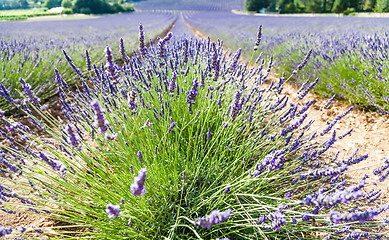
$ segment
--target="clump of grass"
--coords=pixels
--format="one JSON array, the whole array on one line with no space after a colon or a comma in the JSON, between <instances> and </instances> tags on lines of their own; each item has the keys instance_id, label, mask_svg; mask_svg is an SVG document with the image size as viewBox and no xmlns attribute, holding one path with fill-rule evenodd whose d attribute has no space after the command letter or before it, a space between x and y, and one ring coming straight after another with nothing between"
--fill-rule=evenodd
<instances>
[{"instance_id":1,"label":"clump of grass","mask_svg":"<svg viewBox=\"0 0 389 240\"><path fill-rule=\"evenodd\" d=\"M331 131L333 124L318 132L310 129L307 111L313 102L308 101L300 107L297 102L288 104L288 98L281 95L285 77L267 87L262 86L268 75L268 70L261 65L250 68L239 61L239 53L227 55L220 43L190 39L174 39L170 33L156 45L145 49L142 36L138 55L130 58L121 49L122 67L115 64L110 48L106 47L106 63L80 74L83 88L72 92L61 78L57 78L60 89L60 101L66 121L60 122L26 98L25 105L38 112L37 116L29 115L31 121L51 136L52 140L43 139L21 125L2 117L2 121L10 130L23 134L28 141L28 148L12 143L3 147L3 171L14 172L17 177L4 180L1 189L4 211L31 211L60 221L61 225L48 228L29 228L20 235L24 237L41 237L43 235L72 238L117 239L211 239L220 238L239 239L266 238L270 239L327 238L339 239L350 236L362 236L379 237L383 222L373 218L389 208L385 206L365 211L363 205L380 197L376 192L365 192L366 176L359 184L346 186L344 175L349 166L366 158L354 157L343 161L325 158L326 151L339 139L336 131ZM385 180L388 162L374 173ZM299 95L302 100L309 89L301 88ZM336 117L337 122L348 112Z\"/></svg>"}]
</instances>

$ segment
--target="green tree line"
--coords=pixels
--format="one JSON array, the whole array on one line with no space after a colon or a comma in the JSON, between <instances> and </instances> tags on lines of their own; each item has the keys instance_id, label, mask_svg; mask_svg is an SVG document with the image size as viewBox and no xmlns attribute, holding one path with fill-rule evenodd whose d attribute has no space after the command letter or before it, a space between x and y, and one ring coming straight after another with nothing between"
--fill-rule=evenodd
<instances>
[{"instance_id":1,"label":"green tree line","mask_svg":"<svg viewBox=\"0 0 389 240\"><path fill-rule=\"evenodd\" d=\"M133 6L127 2L134 2L130 0L42 0L29 0L31 1L23 0L0 0L0 10L19 9L26 9L32 7L38 7L36 6L44 7L49 9L62 6L66 9L65 12L68 13L101 14L106 13L129 12L134 10Z\"/></svg>"},{"instance_id":2,"label":"green tree line","mask_svg":"<svg viewBox=\"0 0 389 240\"><path fill-rule=\"evenodd\" d=\"M27 0L0 0L0 10L18 9L25 9L29 8L29 4Z\"/></svg>"},{"instance_id":3,"label":"green tree line","mask_svg":"<svg viewBox=\"0 0 389 240\"><path fill-rule=\"evenodd\" d=\"M278 11L281 13L327 13L331 12L336 13L341 13L348 14L354 12L376 12L380 13L385 12L389 12L389 0L246 0L246 10L259 12L261 9L265 9L269 11Z\"/></svg>"}]
</instances>

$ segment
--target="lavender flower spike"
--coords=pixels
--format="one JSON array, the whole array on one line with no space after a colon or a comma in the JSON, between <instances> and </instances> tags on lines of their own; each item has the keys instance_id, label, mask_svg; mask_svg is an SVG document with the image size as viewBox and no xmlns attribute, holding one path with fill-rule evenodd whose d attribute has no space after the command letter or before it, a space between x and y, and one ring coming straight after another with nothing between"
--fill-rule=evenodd
<instances>
[{"instance_id":1,"label":"lavender flower spike","mask_svg":"<svg viewBox=\"0 0 389 240\"><path fill-rule=\"evenodd\" d=\"M107 59L106 67L108 71L113 78L115 78L115 66L113 62L111 49L108 47L106 47L106 61Z\"/></svg>"},{"instance_id":2,"label":"lavender flower spike","mask_svg":"<svg viewBox=\"0 0 389 240\"><path fill-rule=\"evenodd\" d=\"M36 105L40 103L40 99L37 97L36 97L34 93L31 89L31 85L27 83L22 79L24 78L20 78L20 80L18 80L22 83L23 87L23 90L26 95L27 98L29 102Z\"/></svg>"},{"instance_id":3,"label":"lavender flower spike","mask_svg":"<svg viewBox=\"0 0 389 240\"><path fill-rule=\"evenodd\" d=\"M140 151L138 151L137 154L138 157L140 162L143 163L144 161L142 154L142 152Z\"/></svg>"},{"instance_id":4,"label":"lavender flower spike","mask_svg":"<svg viewBox=\"0 0 389 240\"><path fill-rule=\"evenodd\" d=\"M120 213L120 205L116 205L108 204L106 208L106 213L108 214L108 218L111 219L117 217Z\"/></svg>"},{"instance_id":5,"label":"lavender flower spike","mask_svg":"<svg viewBox=\"0 0 389 240\"><path fill-rule=\"evenodd\" d=\"M95 114L95 118L94 125L99 128L100 133L104 133L107 131L108 127L108 121L105 120L104 115L104 108L103 110L100 106L100 103L95 99L93 100L92 100L91 104L93 107L94 112Z\"/></svg>"},{"instance_id":6,"label":"lavender flower spike","mask_svg":"<svg viewBox=\"0 0 389 240\"><path fill-rule=\"evenodd\" d=\"M145 55L146 51L144 41L144 37L145 37L143 29L143 25L141 23L139 26L139 53L140 51L141 55Z\"/></svg>"},{"instance_id":7,"label":"lavender flower spike","mask_svg":"<svg viewBox=\"0 0 389 240\"><path fill-rule=\"evenodd\" d=\"M65 131L66 131L68 136L67 138L67 142L74 147L77 147L79 144L79 138L75 135L73 130L70 124L69 124L65 127Z\"/></svg>"},{"instance_id":8,"label":"lavender flower spike","mask_svg":"<svg viewBox=\"0 0 389 240\"><path fill-rule=\"evenodd\" d=\"M138 176L134 178L134 182L135 183L131 184L130 189L134 196L139 196L144 195L146 190L144 186L146 178L146 168L143 168L139 170Z\"/></svg>"},{"instance_id":9,"label":"lavender flower spike","mask_svg":"<svg viewBox=\"0 0 389 240\"><path fill-rule=\"evenodd\" d=\"M308 61L312 53L312 49L309 50L309 51L302 62L301 62L293 72L294 75L295 73L296 75L297 71L301 71L304 68Z\"/></svg>"},{"instance_id":10,"label":"lavender flower spike","mask_svg":"<svg viewBox=\"0 0 389 240\"><path fill-rule=\"evenodd\" d=\"M262 38L262 25L260 25L258 29L258 31L257 38L255 43L254 50L255 51L257 50Z\"/></svg>"},{"instance_id":11,"label":"lavender flower spike","mask_svg":"<svg viewBox=\"0 0 389 240\"><path fill-rule=\"evenodd\" d=\"M213 210L210 214L205 216L206 217L202 217L195 219L194 225L197 226L201 226L199 227L210 229L211 226L214 225L224 222L228 220L232 211L233 210L229 209L221 213L219 210Z\"/></svg>"},{"instance_id":12,"label":"lavender flower spike","mask_svg":"<svg viewBox=\"0 0 389 240\"><path fill-rule=\"evenodd\" d=\"M236 118L242 108L242 103L240 99L241 96L241 92L239 91L237 91L235 95L234 99L231 105L231 109L230 116L232 119L233 121Z\"/></svg>"},{"instance_id":13,"label":"lavender flower spike","mask_svg":"<svg viewBox=\"0 0 389 240\"><path fill-rule=\"evenodd\" d=\"M198 86L199 82L197 78L192 82L192 88L189 92L188 90L187 99L186 101L189 105L189 109L192 114L192 105L196 104L195 103L196 97L198 94Z\"/></svg>"},{"instance_id":14,"label":"lavender flower spike","mask_svg":"<svg viewBox=\"0 0 389 240\"><path fill-rule=\"evenodd\" d=\"M86 57L87 70L90 71L92 70L91 60L89 54L88 50L85 51Z\"/></svg>"},{"instance_id":15,"label":"lavender flower spike","mask_svg":"<svg viewBox=\"0 0 389 240\"><path fill-rule=\"evenodd\" d=\"M137 93L133 90L131 90L128 94L128 103L130 110L135 110L137 106L137 98L136 100Z\"/></svg>"}]
</instances>

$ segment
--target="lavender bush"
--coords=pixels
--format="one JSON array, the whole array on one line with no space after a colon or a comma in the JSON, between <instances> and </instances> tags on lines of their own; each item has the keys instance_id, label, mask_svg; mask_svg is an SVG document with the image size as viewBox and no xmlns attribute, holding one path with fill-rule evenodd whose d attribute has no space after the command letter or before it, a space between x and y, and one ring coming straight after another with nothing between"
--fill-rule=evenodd
<instances>
[{"instance_id":1,"label":"lavender bush","mask_svg":"<svg viewBox=\"0 0 389 240\"><path fill-rule=\"evenodd\" d=\"M0 120L16 134L22 135L28 145L23 145L11 139L10 133L2 133L8 140L0 154L4 172L11 173L10 178L2 178L1 193L1 210L14 214L22 210L61 221L57 226L44 228L20 227L16 232L19 238L50 236L75 238L112 239L299 239L325 238L330 239L382 238L387 221L376 217L388 209L388 205L372 207L372 203L380 197L379 190L367 191L372 185L370 179L384 181L388 174L389 159L369 177L365 176L356 184L350 184L344 177L349 167L367 158L354 156L344 160L329 155L330 146L350 132L346 129L339 132L332 130L333 124L319 130L313 130L307 112L313 101L303 102L304 88L300 90L301 102L289 102L287 97L281 95L285 77L267 87L262 86L269 71L262 64L251 67L241 62L239 52L229 55L218 41L173 38L169 35L161 40L165 45L150 46L132 57L112 53L106 47L106 62L94 65L94 71L81 73L82 89L74 92L59 84L60 101L66 121L60 122L26 97L25 108L32 122L52 138L40 137L27 127L3 116ZM125 58L122 64L114 64L113 71L106 67L111 64L111 58ZM13 234L6 226L0 232L5 235ZM351 109L334 119L339 122ZM28 109L38 111L37 115L29 114Z\"/></svg>"}]
</instances>

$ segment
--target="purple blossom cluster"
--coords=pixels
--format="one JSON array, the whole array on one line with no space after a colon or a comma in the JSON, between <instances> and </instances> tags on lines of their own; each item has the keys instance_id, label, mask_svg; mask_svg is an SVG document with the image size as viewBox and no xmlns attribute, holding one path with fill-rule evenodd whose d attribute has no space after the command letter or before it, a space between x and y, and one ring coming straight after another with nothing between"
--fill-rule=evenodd
<instances>
[{"instance_id":1,"label":"purple blossom cluster","mask_svg":"<svg viewBox=\"0 0 389 240\"><path fill-rule=\"evenodd\" d=\"M365 183L363 180L360 184L348 187L344 190L339 190L333 193L328 194L327 195L323 188L319 190L313 194L309 195L302 200L306 205L310 205L319 208L326 208L328 209L336 206L341 203L348 203L364 196L364 192L361 189L364 187Z\"/></svg>"},{"instance_id":2,"label":"purple blossom cluster","mask_svg":"<svg viewBox=\"0 0 389 240\"><path fill-rule=\"evenodd\" d=\"M233 210L229 209L222 212L221 212L218 210L213 210L210 214L205 216L206 217L202 217L195 219L195 223L194 221L195 226L198 226L202 228L211 229L209 228L213 225L219 224L228 220L232 211Z\"/></svg>"},{"instance_id":3,"label":"purple blossom cluster","mask_svg":"<svg viewBox=\"0 0 389 240\"><path fill-rule=\"evenodd\" d=\"M107 214L109 219L115 218L115 217L119 216L120 212L120 205L116 205L108 204L106 208L106 214Z\"/></svg>"},{"instance_id":4,"label":"purple blossom cluster","mask_svg":"<svg viewBox=\"0 0 389 240\"><path fill-rule=\"evenodd\" d=\"M198 90L199 82L197 78L195 78L192 83L192 88L188 91L186 101L188 103L190 112L192 113L192 107L196 102L196 98L198 94Z\"/></svg>"},{"instance_id":5,"label":"purple blossom cluster","mask_svg":"<svg viewBox=\"0 0 389 240\"><path fill-rule=\"evenodd\" d=\"M144 195L146 190L144 184L145 186L146 176L146 168L143 168L139 170L138 177L137 175L134 179L134 183L132 184L131 185L130 189L134 196L139 196Z\"/></svg>"},{"instance_id":6,"label":"purple blossom cluster","mask_svg":"<svg viewBox=\"0 0 389 240\"><path fill-rule=\"evenodd\" d=\"M0 226L0 237L6 237L6 235L10 235L12 233L12 229L13 228L9 227Z\"/></svg>"},{"instance_id":7,"label":"purple blossom cluster","mask_svg":"<svg viewBox=\"0 0 389 240\"><path fill-rule=\"evenodd\" d=\"M262 223L262 226L267 229L272 229L278 231L281 229L281 228L287 221L286 217L282 209L280 209L268 215L262 215L258 220L259 223ZM271 223L267 223L268 220Z\"/></svg>"},{"instance_id":8,"label":"purple blossom cluster","mask_svg":"<svg viewBox=\"0 0 389 240\"><path fill-rule=\"evenodd\" d=\"M388 210L388 205L386 205L382 207L377 209L372 209L364 211L360 212L362 213L348 212L344 213L340 213L336 211L331 211L330 215L330 219L332 223L339 224L339 223L356 222L363 223L374 218L374 217L387 210Z\"/></svg>"}]
</instances>

